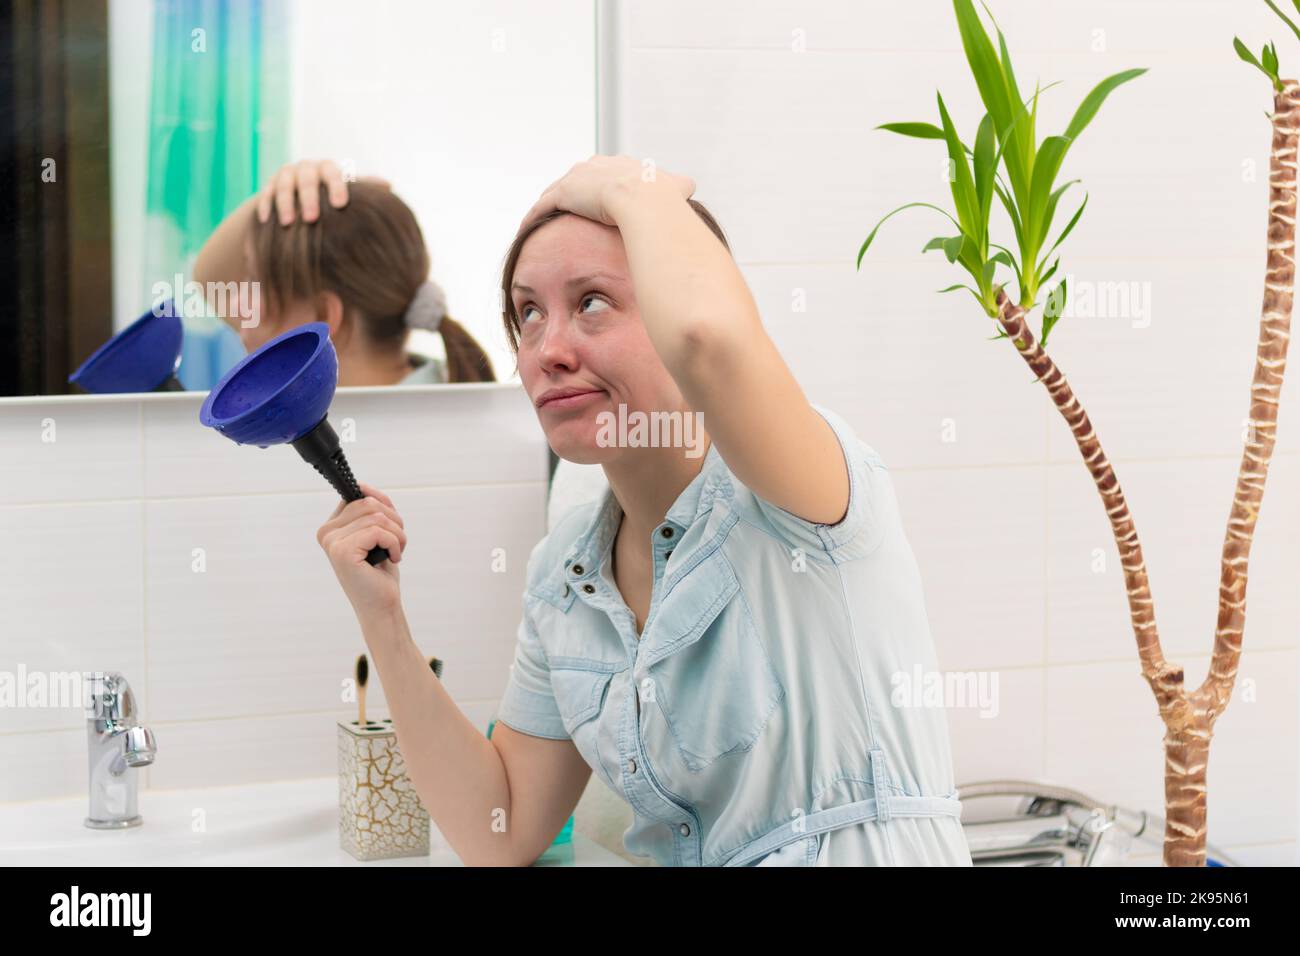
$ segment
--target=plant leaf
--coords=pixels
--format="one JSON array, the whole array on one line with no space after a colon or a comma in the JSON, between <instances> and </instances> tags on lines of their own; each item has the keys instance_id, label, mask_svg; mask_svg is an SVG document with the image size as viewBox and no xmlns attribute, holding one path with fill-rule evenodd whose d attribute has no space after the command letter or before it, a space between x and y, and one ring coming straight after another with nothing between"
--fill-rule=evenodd
<instances>
[{"instance_id":1,"label":"plant leaf","mask_svg":"<svg viewBox=\"0 0 1300 956\"><path fill-rule=\"evenodd\" d=\"M984 103L1000 129L1009 129L1013 117L1001 64L970 0L954 0L954 8L964 50Z\"/></svg>"},{"instance_id":2,"label":"plant leaf","mask_svg":"<svg viewBox=\"0 0 1300 956\"><path fill-rule=\"evenodd\" d=\"M1012 223L1018 246L1023 248L1024 243L1022 219L1010 195L999 185L995 185L995 190L1001 200L1006 211Z\"/></svg>"},{"instance_id":3,"label":"plant leaf","mask_svg":"<svg viewBox=\"0 0 1300 956\"><path fill-rule=\"evenodd\" d=\"M1005 52L1005 42L1002 43L1005 62L1001 62L970 0L953 0L964 52L987 111L992 114L999 141L1012 140L1005 156L1012 190L1023 204L1029 190L1030 174L1025 157L1031 153L1032 145L1025 147L1025 129L1013 129L1017 109L1021 106L1019 95L1012 101L1007 75L1011 69L1010 58Z\"/></svg>"},{"instance_id":4,"label":"plant leaf","mask_svg":"<svg viewBox=\"0 0 1300 956\"><path fill-rule=\"evenodd\" d=\"M1071 142L1067 136L1050 136L1043 140L1034 163L1034 170L1030 198L1030 206L1026 221L1026 237L1032 249L1040 249L1047 227L1046 214L1056 176Z\"/></svg>"},{"instance_id":5,"label":"plant leaf","mask_svg":"<svg viewBox=\"0 0 1300 956\"><path fill-rule=\"evenodd\" d=\"M876 127L877 130L884 130L911 137L926 139L944 139L944 134L942 130L932 124L921 122L900 122L896 123L887 123Z\"/></svg>"},{"instance_id":6,"label":"plant leaf","mask_svg":"<svg viewBox=\"0 0 1300 956\"><path fill-rule=\"evenodd\" d=\"M1067 280L1063 279L1049 294L1044 306L1042 330L1040 338L1040 345L1046 347L1048 335L1063 314L1068 297Z\"/></svg>"},{"instance_id":7,"label":"plant leaf","mask_svg":"<svg viewBox=\"0 0 1300 956\"><path fill-rule=\"evenodd\" d=\"M1136 68L1117 73L1101 81L1085 98L1076 112L1064 135L1071 140L1076 139L1092 120L1109 94L1119 86L1147 72L1146 68Z\"/></svg>"},{"instance_id":8,"label":"plant leaf","mask_svg":"<svg viewBox=\"0 0 1300 956\"><path fill-rule=\"evenodd\" d=\"M1270 75L1276 78L1278 74L1278 60L1275 48L1270 44L1266 44L1262 50L1261 58L1265 71Z\"/></svg>"},{"instance_id":9,"label":"plant leaf","mask_svg":"<svg viewBox=\"0 0 1300 956\"><path fill-rule=\"evenodd\" d=\"M996 244L992 244L993 247L999 250L989 261L1003 264L1012 269L1019 277L1019 266L1010 250L1005 247Z\"/></svg>"},{"instance_id":10,"label":"plant leaf","mask_svg":"<svg viewBox=\"0 0 1300 956\"><path fill-rule=\"evenodd\" d=\"M991 114L986 113L979 126L975 142L974 161L974 174L978 219L981 228L979 234L979 244L981 253L986 247L988 226L990 215L997 159L995 130Z\"/></svg>"},{"instance_id":11,"label":"plant leaf","mask_svg":"<svg viewBox=\"0 0 1300 956\"><path fill-rule=\"evenodd\" d=\"M880 228L892 216L906 209L916 207L925 207L938 211L960 228L960 224L945 210L932 204L924 202L912 202L899 207L889 213L881 219L873 229L861 247L857 257L857 267L860 268L861 261Z\"/></svg>"},{"instance_id":12,"label":"plant leaf","mask_svg":"<svg viewBox=\"0 0 1300 956\"><path fill-rule=\"evenodd\" d=\"M1300 28L1280 9L1274 4L1273 0L1265 0L1266 4L1282 19L1293 32L1300 40ZM1293 1L1299 14L1300 12L1300 2Z\"/></svg>"},{"instance_id":13,"label":"plant leaf","mask_svg":"<svg viewBox=\"0 0 1300 956\"><path fill-rule=\"evenodd\" d=\"M1260 63L1239 38L1234 37L1233 45L1240 58L1255 67L1267 76L1276 84L1278 79L1269 73Z\"/></svg>"},{"instance_id":14,"label":"plant leaf","mask_svg":"<svg viewBox=\"0 0 1300 956\"><path fill-rule=\"evenodd\" d=\"M1011 129L1003 133L1003 141L1012 143L1015 170L1012 169L1012 162L1008 161L1008 170L1019 193L1027 193L1033 160L1037 88L1034 97L1035 107L1034 114L1030 114L1027 101L1022 97L1016 80L1010 54L1003 34L994 21L998 39L1002 72L1013 114ZM1027 124L1023 122L1028 117Z\"/></svg>"},{"instance_id":15,"label":"plant leaf","mask_svg":"<svg viewBox=\"0 0 1300 956\"><path fill-rule=\"evenodd\" d=\"M982 286L986 288L990 287L996 270L996 262L991 260L984 263L982 275L983 279Z\"/></svg>"},{"instance_id":16,"label":"plant leaf","mask_svg":"<svg viewBox=\"0 0 1300 956\"><path fill-rule=\"evenodd\" d=\"M1044 255L1042 261L1044 263L1061 244L1070 233L1080 219L1088 200L1088 194L1085 192L1085 198L1081 205L1067 225L1050 249ZM1047 275L1040 277L1040 282L1046 281Z\"/></svg>"},{"instance_id":17,"label":"plant leaf","mask_svg":"<svg viewBox=\"0 0 1300 956\"><path fill-rule=\"evenodd\" d=\"M980 234L977 199L972 173L941 95L936 93L951 165L955 175L950 185L963 233Z\"/></svg>"},{"instance_id":18,"label":"plant leaf","mask_svg":"<svg viewBox=\"0 0 1300 956\"><path fill-rule=\"evenodd\" d=\"M955 263L960 255L963 242L965 241L965 234L943 240L942 248L949 263Z\"/></svg>"},{"instance_id":19,"label":"plant leaf","mask_svg":"<svg viewBox=\"0 0 1300 956\"><path fill-rule=\"evenodd\" d=\"M1081 179L1073 179L1062 184L1054 190L1049 198L1043 221L1041 232L1041 239L1045 239L1051 228L1051 225L1054 221L1054 216L1061 197L1070 187L1081 182ZM1040 267L1047 257L1045 255L1039 263Z\"/></svg>"},{"instance_id":20,"label":"plant leaf","mask_svg":"<svg viewBox=\"0 0 1300 956\"><path fill-rule=\"evenodd\" d=\"M977 291L969 286L961 283L936 291L941 294L963 289L967 290L983 308L983 301Z\"/></svg>"}]
</instances>

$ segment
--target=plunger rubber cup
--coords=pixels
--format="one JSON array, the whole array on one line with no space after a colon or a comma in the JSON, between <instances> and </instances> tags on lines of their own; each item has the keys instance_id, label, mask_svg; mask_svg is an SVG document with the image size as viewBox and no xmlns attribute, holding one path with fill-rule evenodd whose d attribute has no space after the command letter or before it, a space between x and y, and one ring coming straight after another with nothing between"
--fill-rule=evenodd
<instances>
[{"instance_id":1,"label":"plunger rubber cup","mask_svg":"<svg viewBox=\"0 0 1300 956\"><path fill-rule=\"evenodd\" d=\"M347 503L364 497L341 448L338 436L325 417L305 434L291 443L300 456L325 477ZM377 546L367 553L367 562L371 565L376 565L389 558L389 552L384 548Z\"/></svg>"},{"instance_id":2,"label":"plunger rubber cup","mask_svg":"<svg viewBox=\"0 0 1300 956\"><path fill-rule=\"evenodd\" d=\"M163 301L104 343L69 377L68 381L93 394L124 393L183 390L175 374L180 364L184 332L182 321L171 299Z\"/></svg>"}]
</instances>

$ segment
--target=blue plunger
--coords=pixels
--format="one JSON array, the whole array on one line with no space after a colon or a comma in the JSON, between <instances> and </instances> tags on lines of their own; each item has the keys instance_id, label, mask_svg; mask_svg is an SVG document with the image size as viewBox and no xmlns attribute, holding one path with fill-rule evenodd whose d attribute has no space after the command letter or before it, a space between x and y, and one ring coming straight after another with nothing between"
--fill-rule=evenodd
<instances>
[{"instance_id":1,"label":"blue plunger","mask_svg":"<svg viewBox=\"0 0 1300 956\"><path fill-rule=\"evenodd\" d=\"M170 298L163 301L99 347L69 378L69 382L80 386L90 393L121 393L183 390L175 374L180 362L183 334L182 323Z\"/></svg>"},{"instance_id":2,"label":"blue plunger","mask_svg":"<svg viewBox=\"0 0 1300 956\"><path fill-rule=\"evenodd\" d=\"M364 497L342 451L337 434L327 420L327 413L337 382L338 367L337 356L326 323L315 322L293 328L261 346L232 367L209 393L200 410L200 422L240 444L252 444L264 448L276 444L290 443L348 502ZM376 546L366 555L372 566L390 557L386 549Z\"/></svg>"}]
</instances>

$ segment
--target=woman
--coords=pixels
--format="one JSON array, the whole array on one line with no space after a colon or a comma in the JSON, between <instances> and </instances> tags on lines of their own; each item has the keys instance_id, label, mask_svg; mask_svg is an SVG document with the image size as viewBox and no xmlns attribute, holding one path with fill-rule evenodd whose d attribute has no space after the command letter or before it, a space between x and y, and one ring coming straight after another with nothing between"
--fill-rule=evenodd
<instances>
[{"instance_id":1,"label":"woman","mask_svg":"<svg viewBox=\"0 0 1300 956\"><path fill-rule=\"evenodd\" d=\"M756 306L715 222L691 197L693 181L661 172L647 183L639 162L625 157L592 157L552 185L530 211L507 257L503 280L506 326L527 392L553 450L568 461L601 463L610 487L598 502L572 510L532 551L514 664L490 741L462 716L421 659L402 612L396 563L368 566L364 555L378 543L400 563L406 532L390 498L366 485L366 499L337 508L317 536L354 607L383 683L412 780L439 828L465 863L529 863L544 851L575 805L593 768L635 811L625 847L665 865L972 865L959 817L944 710L893 692L899 679L937 671L919 579L884 465L835 413L810 405L762 327ZM635 412L702 414L707 449L610 440L602 422Z\"/></svg>"},{"instance_id":2,"label":"woman","mask_svg":"<svg viewBox=\"0 0 1300 956\"><path fill-rule=\"evenodd\" d=\"M336 163L306 161L282 167L261 191L232 212L207 241L197 257L192 277L207 289L209 301L220 311L216 287L256 288L257 293L220 317L238 332L248 352L291 328L314 320L328 323L339 360L339 386L495 381L488 355L464 328L448 316L442 290L428 278L430 260L418 222L409 207L390 191L384 179L367 178L347 186ZM414 328L440 332L447 361L406 351L408 332Z\"/></svg>"}]
</instances>

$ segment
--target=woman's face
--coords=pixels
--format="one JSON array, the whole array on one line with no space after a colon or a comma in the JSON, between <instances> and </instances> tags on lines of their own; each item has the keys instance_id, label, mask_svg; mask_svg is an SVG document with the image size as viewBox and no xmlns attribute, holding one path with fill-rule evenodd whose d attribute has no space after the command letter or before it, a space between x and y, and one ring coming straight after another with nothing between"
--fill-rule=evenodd
<instances>
[{"instance_id":1,"label":"woman's face","mask_svg":"<svg viewBox=\"0 0 1300 956\"><path fill-rule=\"evenodd\" d=\"M526 240L516 263L511 293L519 324L518 363L522 382L532 401L551 448L562 458L579 463L606 463L623 453L618 447L598 444L602 412L608 412L612 425L605 431L614 437L618 435L619 405L626 405L626 413L686 410L684 398L653 347L641 320L633 294L623 242L617 229L574 215L564 215L541 226ZM579 388L593 392L568 401L537 406L550 389Z\"/></svg>"}]
</instances>

